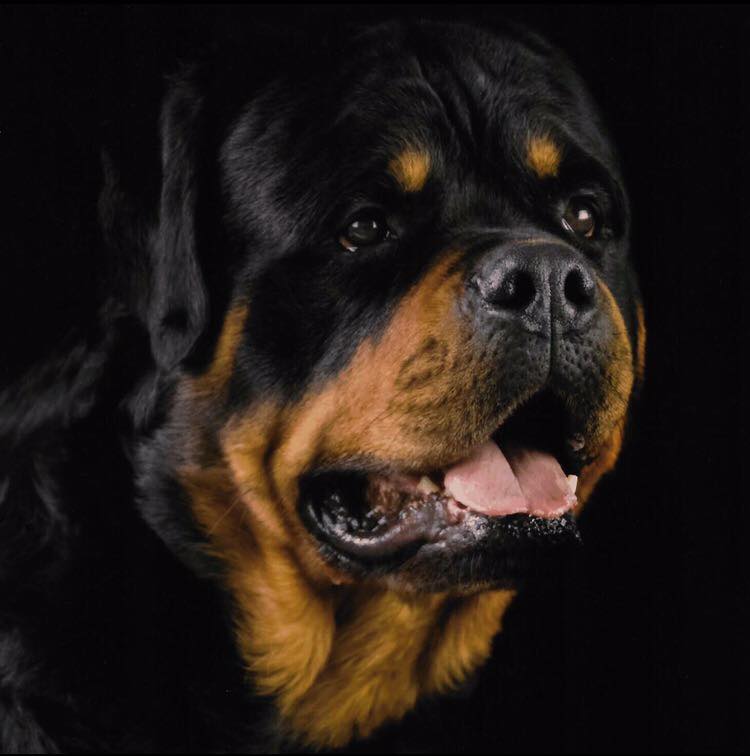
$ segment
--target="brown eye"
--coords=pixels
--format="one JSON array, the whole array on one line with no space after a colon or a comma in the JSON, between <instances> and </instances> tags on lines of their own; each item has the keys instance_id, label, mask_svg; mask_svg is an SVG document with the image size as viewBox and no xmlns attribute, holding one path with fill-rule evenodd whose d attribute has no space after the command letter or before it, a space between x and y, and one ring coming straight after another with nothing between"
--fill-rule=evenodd
<instances>
[{"instance_id":1,"label":"brown eye","mask_svg":"<svg viewBox=\"0 0 750 756\"><path fill-rule=\"evenodd\" d=\"M376 212L368 212L360 215L348 223L339 236L339 243L348 250L352 251L379 243L392 236L385 220L381 214Z\"/></svg>"},{"instance_id":2,"label":"brown eye","mask_svg":"<svg viewBox=\"0 0 750 756\"><path fill-rule=\"evenodd\" d=\"M593 238L597 229L597 214L594 205L588 200L581 198L572 198L568 203L562 218L562 224L569 231L579 236L587 238Z\"/></svg>"}]
</instances>

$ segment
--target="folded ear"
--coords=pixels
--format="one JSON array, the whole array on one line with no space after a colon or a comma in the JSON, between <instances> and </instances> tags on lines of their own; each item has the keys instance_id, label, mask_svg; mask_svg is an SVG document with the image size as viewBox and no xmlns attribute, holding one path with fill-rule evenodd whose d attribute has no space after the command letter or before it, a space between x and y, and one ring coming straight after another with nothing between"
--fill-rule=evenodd
<instances>
[{"instance_id":1,"label":"folded ear","mask_svg":"<svg viewBox=\"0 0 750 756\"><path fill-rule=\"evenodd\" d=\"M147 329L154 360L161 369L170 369L183 359L201 334L206 318L207 302L196 242L196 207L200 180L198 176L204 123L202 90L193 76L185 76L170 83L165 96L158 92L159 104L144 103L135 119L125 106L111 120L102 155L104 185L99 200L99 216L108 252L106 294ZM157 112L159 128L154 128Z\"/></svg>"},{"instance_id":2,"label":"folded ear","mask_svg":"<svg viewBox=\"0 0 750 756\"><path fill-rule=\"evenodd\" d=\"M160 122L161 148L161 188L156 226L148 241L151 273L147 315L152 351L157 364L164 368L171 368L186 356L202 331L206 320L207 300L197 252L195 215L198 189L199 152L201 143L203 99L195 84L185 79L173 85L163 104Z\"/></svg>"}]
</instances>

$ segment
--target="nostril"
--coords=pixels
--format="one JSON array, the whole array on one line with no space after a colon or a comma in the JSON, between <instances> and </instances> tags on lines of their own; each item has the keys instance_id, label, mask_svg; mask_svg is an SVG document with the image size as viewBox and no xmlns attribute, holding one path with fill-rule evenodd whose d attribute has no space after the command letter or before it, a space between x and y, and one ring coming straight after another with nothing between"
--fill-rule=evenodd
<instances>
[{"instance_id":1,"label":"nostril","mask_svg":"<svg viewBox=\"0 0 750 756\"><path fill-rule=\"evenodd\" d=\"M568 273L564 282L564 295L567 302L571 304L577 309L584 309L588 307L593 303L594 297L594 283L591 277L579 268L573 268Z\"/></svg>"},{"instance_id":2,"label":"nostril","mask_svg":"<svg viewBox=\"0 0 750 756\"><path fill-rule=\"evenodd\" d=\"M529 307L536 297L536 289L533 278L527 271L516 269L507 273L503 278L499 286L492 291L488 302L496 307L506 309L521 311Z\"/></svg>"}]
</instances>

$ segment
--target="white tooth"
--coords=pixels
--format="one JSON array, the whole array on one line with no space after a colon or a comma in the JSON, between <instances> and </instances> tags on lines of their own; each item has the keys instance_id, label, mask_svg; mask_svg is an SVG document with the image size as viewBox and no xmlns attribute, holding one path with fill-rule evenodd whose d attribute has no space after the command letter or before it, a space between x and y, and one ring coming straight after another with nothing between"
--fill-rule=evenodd
<instances>
[{"instance_id":1,"label":"white tooth","mask_svg":"<svg viewBox=\"0 0 750 756\"><path fill-rule=\"evenodd\" d=\"M570 492L574 496L577 488L578 476L574 475L567 475L567 481Z\"/></svg>"},{"instance_id":2,"label":"white tooth","mask_svg":"<svg viewBox=\"0 0 750 756\"><path fill-rule=\"evenodd\" d=\"M418 490L422 493L427 494L436 493L440 491L439 487L427 476L422 476L417 486Z\"/></svg>"}]
</instances>

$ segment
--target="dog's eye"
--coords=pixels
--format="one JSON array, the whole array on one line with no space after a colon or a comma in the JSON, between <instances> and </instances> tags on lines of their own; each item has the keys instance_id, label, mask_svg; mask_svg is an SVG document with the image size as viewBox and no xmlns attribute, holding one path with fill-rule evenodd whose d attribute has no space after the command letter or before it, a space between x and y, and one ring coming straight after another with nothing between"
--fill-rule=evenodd
<instances>
[{"instance_id":1,"label":"dog's eye","mask_svg":"<svg viewBox=\"0 0 750 756\"><path fill-rule=\"evenodd\" d=\"M562 217L562 224L565 229L579 236L587 238L593 238L596 232L598 223L597 214L597 210L591 201L586 198L575 197L569 200Z\"/></svg>"},{"instance_id":2,"label":"dog's eye","mask_svg":"<svg viewBox=\"0 0 750 756\"><path fill-rule=\"evenodd\" d=\"M349 251L354 251L360 248L370 246L391 238L392 234L383 215L376 211L367 211L357 216L349 222L339 235L339 243Z\"/></svg>"}]
</instances>

